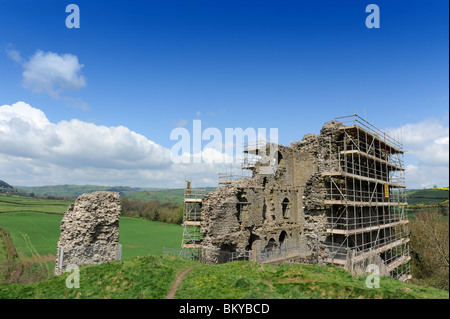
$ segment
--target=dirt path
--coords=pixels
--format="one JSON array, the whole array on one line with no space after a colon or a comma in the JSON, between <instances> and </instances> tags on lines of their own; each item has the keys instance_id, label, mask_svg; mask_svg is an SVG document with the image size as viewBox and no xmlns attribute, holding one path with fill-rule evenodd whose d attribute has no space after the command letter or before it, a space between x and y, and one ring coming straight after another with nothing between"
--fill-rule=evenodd
<instances>
[{"instance_id":1,"label":"dirt path","mask_svg":"<svg viewBox=\"0 0 450 319\"><path fill-rule=\"evenodd\" d=\"M179 284L180 284L185 274L190 271L193 267L188 267L180 273L178 274L170 289L168 294L166 295L166 299L174 299L175 293Z\"/></svg>"}]
</instances>

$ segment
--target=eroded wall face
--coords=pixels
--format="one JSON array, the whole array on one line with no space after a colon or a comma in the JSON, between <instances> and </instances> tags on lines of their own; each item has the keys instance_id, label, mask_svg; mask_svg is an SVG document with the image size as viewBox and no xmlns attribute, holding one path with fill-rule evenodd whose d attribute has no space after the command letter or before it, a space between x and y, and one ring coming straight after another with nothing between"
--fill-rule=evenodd
<instances>
[{"instance_id":1,"label":"eroded wall face","mask_svg":"<svg viewBox=\"0 0 450 319\"><path fill-rule=\"evenodd\" d=\"M55 273L59 274L63 272L66 266L73 264L79 266L86 264L96 264L116 260L118 252L119 238L119 219L121 212L120 198L119 193L115 192L98 191L90 194L84 194L78 197L74 204L70 205L65 213L61 222L61 232L58 244L56 262Z\"/></svg>"}]
</instances>

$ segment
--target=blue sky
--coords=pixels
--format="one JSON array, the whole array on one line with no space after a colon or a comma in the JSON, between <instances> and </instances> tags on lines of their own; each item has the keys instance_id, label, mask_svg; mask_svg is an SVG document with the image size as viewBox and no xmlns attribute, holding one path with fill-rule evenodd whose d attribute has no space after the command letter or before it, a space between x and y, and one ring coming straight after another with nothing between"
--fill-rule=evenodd
<instances>
[{"instance_id":1,"label":"blue sky","mask_svg":"<svg viewBox=\"0 0 450 319\"><path fill-rule=\"evenodd\" d=\"M402 131L405 147L411 151L406 158L408 186L419 187L448 184L448 153L449 54L448 1L170 1L8 1L0 0L0 105L11 106L20 101L43 113L50 124L56 127L59 138L75 131L74 127L62 129L62 121L79 120L78 126L91 123L93 132L102 126L111 129L104 135L119 136L125 153L133 152L131 144L141 148L135 153L143 155L154 146L162 153L171 148L170 132L181 124L192 130L192 120L200 119L204 128L278 128L279 142L285 144L300 140L306 133L318 133L324 122L356 112L378 127L396 133ZM118 157L111 164L99 157L83 163L82 155L98 148L93 143L89 149L78 146L80 154L69 152L59 159L56 149L44 155L40 152L26 156L3 147L4 158L0 162L0 179L16 185L73 183L126 184L132 186L181 187L186 174L197 173L205 184L215 184L216 168L212 165L192 167L171 167L169 163L155 159L156 164L128 165L114 143L103 151ZM38 77L51 52L56 61L66 61L68 67L47 80ZM380 29L370 29L365 26L366 5L376 3L380 9ZM72 2L80 7L80 29L67 29L65 7ZM128 129L124 134L109 131L119 126ZM435 150L439 155L430 160L429 150ZM79 67L75 72L70 66ZM134 133L148 140L139 139ZM76 163L77 174L73 175Z\"/></svg>"}]
</instances>

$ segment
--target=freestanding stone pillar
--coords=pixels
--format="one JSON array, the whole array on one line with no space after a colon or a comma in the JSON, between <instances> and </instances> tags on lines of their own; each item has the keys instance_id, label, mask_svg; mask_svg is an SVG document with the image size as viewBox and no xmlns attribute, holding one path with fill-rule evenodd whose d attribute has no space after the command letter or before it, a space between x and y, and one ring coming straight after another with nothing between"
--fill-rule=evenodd
<instances>
[{"instance_id":1,"label":"freestanding stone pillar","mask_svg":"<svg viewBox=\"0 0 450 319\"><path fill-rule=\"evenodd\" d=\"M72 264L79 266L87 264L97 264L110 261L119 260L121 254L119 242L119 219L121 212L120 198L119 193L115 192L98 191L88 194L84 194L78 197L74 204L70 205L65 213L61 223L61 233L58 244L55 270L55 274L61 274L67 266Z\"/></svg>"}]
</instances>

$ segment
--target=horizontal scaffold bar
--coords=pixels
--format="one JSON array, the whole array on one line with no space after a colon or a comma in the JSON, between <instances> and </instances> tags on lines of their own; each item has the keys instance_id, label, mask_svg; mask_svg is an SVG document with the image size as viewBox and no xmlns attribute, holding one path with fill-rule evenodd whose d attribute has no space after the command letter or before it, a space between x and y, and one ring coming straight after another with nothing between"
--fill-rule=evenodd
<instances>
[{"instance_id":1,"label":"horizontal scaffold bar","mask_svg":"<svg viewBox=\"0 0 450 319\"><path fill-rule=\"evenodd\" d=\"M202 248L202 245L200 244L183 244L183 248L196 249Z\"/></svg>"},{"instance_id":2,"label":"horizontal scaffold bar","mask_svg":"<svg viewBox=\"0 0 450 319\"><path fill-rule=\"evenodd\" d=\"M387 165L397 170L401 170L403 171L406 169L405 168L398 165L392 163L384 159L382 159L373 155L357 150L348 150L344 151L341 151L340 154L345 155L350 155L355 154L360 155L364 157L369 158L371 159Z\"/></svg>"},{"instance_id":3,"label":"horizontal scaffold bar","mask_svg":"<svg viewBox=\"0 0 450 319\"><path fill-rule=\"evenodd\" d=\"M327 233L333 234L344 235L348 236L360 233L368 232L376 230L398 226L405 224L406 224L410 221L407 220L404 220L400 221L387 224L382 224L374 226L369 227L365 227L354 229L349 230L345 229L327 229Z\"/></svg>"},{"instance_id":4,"label":"horizontal scaffold bar","mask_svg":"<svg viewBox=\"0 0 450 319\"><path fill-rule=\"evenodd\" d=\"M374 178L367 177L359 175L343 172L345 171L335 171L337 172L329 171L324 171L326 172L322 172L322 176L329 176L334 177L332 176L339 177L352 178L365 181L376 183L383 184L398 188L406 188L406 185L402 184L399 184L386 181Z\"/></svg>"},{"instance_id":5,"label":"horizontal scaffold bar","mask_svg":"<svg viewBox=\"0 0 450 319\"><path fill-rule=\"evenodd\" d=\"M201 203L202 201L202 199L200 198L185 198L184 201L186 203Z\"/></svg>"},{"instance_id":6,"label":"horizontal scaffold bar","mask_svg":"<svg viewBox=\"0 0 450 319\"><path fill-rule=\"evenodd\" d=\"M356 206L408 206L407 202L375 202L377 201L369 202L358 201L338 200L325 200L324 203L326 205L335 205Z\"/></svg>"},{"instance_id":7,"label":"horizontal scaffold bar","mask_svg":"<svg viewBox=\"0 0 450 319\"><path fill-rule=\"evenodd\" d=\"M183 224L185 226L199 226L197 227L201 226L201 221L184 221Z\"/></svg>"},{"instance_id":8,"label":"horizontal scaffold bar","mask_svg":"<svg viewBox=\"0 0 450 319\"><path fill-rule=\"evenodd\" d=\"M356 125L352 125L348 126L343 126L338 129L342 130L347 132L355 134L359 131L361 131L369 137L376 140L382 145L384 149L389 150L391 154L398 153L403 154L404 152L403 150L389 143L382 137L365 129L360 126Z\"/></svg>"}]
</instances>

